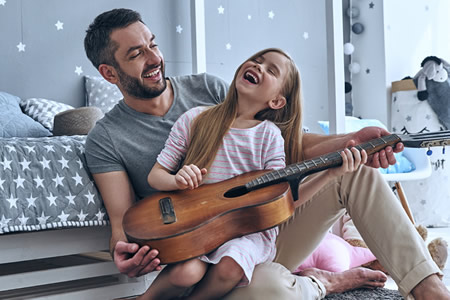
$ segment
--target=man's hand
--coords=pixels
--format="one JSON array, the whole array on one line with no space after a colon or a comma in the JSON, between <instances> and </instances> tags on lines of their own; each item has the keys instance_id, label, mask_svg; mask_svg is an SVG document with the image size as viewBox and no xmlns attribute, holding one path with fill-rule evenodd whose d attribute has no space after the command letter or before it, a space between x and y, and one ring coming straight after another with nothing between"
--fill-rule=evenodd
<instances>
[{"instance_id":1,"label":"man's hand","mask_svg":"<svg viewBox=\"0 0 450 300\"><path fill-rule=\"evenodd\" d=\"M139 245L132 243L127 243L122 241L118 241L115 246L113 254L114 256L114 261L117 267L120 272L129 276L130 277L137 277L148 273L154 271L158 271L162 269L160 265L160 260L156 256L158 255L158 251L155 249L150 250L149 246L144 246L139 249Z\"/></svg>"},{"instance_id":2,"label":"man's hand","mask_svg":"<svg viewBox=\"0 0 450 300\"><path fill-rule=\"evenodd\" d=\"M386 168L390 165L395 165L396 161L394 154L395 153L403 151L404 147L402 143L398 143L394 149L389 146L382 150L369 156L366 165L375 168L380 168L378 167ZM366 127L352 134L351 138L348 142L346 147L350 147L353 146L390 134L387 130L379 127Z\"/></svg>"}]
</instances>

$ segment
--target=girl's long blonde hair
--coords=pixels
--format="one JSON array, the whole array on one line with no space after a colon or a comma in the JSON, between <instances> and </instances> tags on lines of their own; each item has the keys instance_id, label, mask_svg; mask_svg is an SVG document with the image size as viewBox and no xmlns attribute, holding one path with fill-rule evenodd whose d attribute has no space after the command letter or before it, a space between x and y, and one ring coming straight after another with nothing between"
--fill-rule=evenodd
<instances>
[{"instance_id":1,"label":"girl's long blonde hair","mask_svg":"<svg viewBox=\"0 0 450 300\"><path fill-rule=\"evenodd\" d=\"M303 160L302 145L302 102L300 74L292 58L279 48L269 48L257 52L242 64L237 69L224 102L208 109L201 113L193 122L190 132L190 142L185 159L184 164L194 164L201 168L209 168L214 160L218 150L221 145L224 136L231 126L237 115L237 109L238 97L236 87L237 74L245 62L257 59L266 53L271 52L279 53L285 56L289 61L288 73L285 77L281 93L286 99L286 104L283 108L275 110L268 108L255 114L255 119L262 120L269 120L275 123L281 130L285 143L286 163L291 164Z\"/></svg>"}]
</instances>

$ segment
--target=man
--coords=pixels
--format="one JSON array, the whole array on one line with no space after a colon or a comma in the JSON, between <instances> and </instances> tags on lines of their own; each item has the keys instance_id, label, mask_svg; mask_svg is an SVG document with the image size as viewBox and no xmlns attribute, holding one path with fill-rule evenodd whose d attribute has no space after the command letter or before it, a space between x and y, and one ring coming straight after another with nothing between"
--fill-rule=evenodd
<instances>
[{"instance_id":1,"label":"man","mask_svg":"<svg viewBox=\"0 0 450 300\"><path fill-rule=\"evenodd\" d=\"M228 86L221 80L207 74L165 78L163 57L155 42L155 37L145 25L137 12L125 9L116 9L99 15L89 27L85 40L86 53L93 64L107 81L117 85L125 98L100 120L89 134L86 144L86 155L89 167L103 198L112 225L111 253L119 270L133 277L160 269L157 250L128 243L122 228L122 217L126 210L137 200L154 192L146 182L147 175L163 145L173 123L181 113L194 106L216 104L224 98ZM401 293L406 296L411 292L418 299L450 299L449 294L437 275L442 275L431 259L425 246L377 170L364 167L355 172L337 179L324 187L296 211L296 215L280 228L280 234L277 241L277 263L262 264L255 269L254 278L250 286L232 291L227 299L320 299L329 293L338 292L362 286L373 287L383 286L386 278L382 273L360 268L337 274L314 269L305 270L299 277L290 273L318 244L326 231L347 209L369 247L386 267L398 284ZM352 134L328 137L309 134L304 136L303 144L305 157L309 158L379 137L388 133L382 129L371 127ZM370 166L377 167L395 163L392 147L371 156ZM401 151L403 146L397 145L395 151ZM314 182L314 175L306 179Z\"/></svg>"}]
</instances>

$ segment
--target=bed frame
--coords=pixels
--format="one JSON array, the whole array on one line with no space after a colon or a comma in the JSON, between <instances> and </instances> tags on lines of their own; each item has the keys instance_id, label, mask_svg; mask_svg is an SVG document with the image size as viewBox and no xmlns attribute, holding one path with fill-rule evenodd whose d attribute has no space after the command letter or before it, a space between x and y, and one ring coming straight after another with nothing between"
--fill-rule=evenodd
<instances>
[{"instance_id":1,"label":"bed frame","mask_svg":"<svg viewBox=\"0 0 450 300\"><path fill-rule=\"evenodd\" d=\"M125 298L143 293L156 274L133 278L129 278L125 275L119 273L107 250L109 244L110 226L96 226L94 227L86 227L15 233L0 235L0 299L48 299L52 300L85 299L114 299Z\"/></svg>"}]
</instances>

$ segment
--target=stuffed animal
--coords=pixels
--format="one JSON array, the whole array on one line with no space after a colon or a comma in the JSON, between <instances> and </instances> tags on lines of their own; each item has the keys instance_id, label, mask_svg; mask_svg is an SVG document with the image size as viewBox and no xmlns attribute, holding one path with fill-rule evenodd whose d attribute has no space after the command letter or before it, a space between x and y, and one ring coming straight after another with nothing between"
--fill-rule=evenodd
<instances>
[{"instance_id":1,"label":"stuffed animal","mask_svg":"<svg viewBox=\"0 0 450 300\"><path fill-rule=\"evenodd\" d=\"M413 79L417 81L418 95L418 99L422 101L428 99L428 93L426 85L426 80L431 80L441 83L447 81L448 77L448 73L446 69L450 67L450 64L444 60L439 58L435 56L428 56L422 61L421 65L422 69L415 75Z\"/></svg>"},{"instance_id":2,"label":"stuffed animal","mask_svg":"<svg viewBox=\"0 0 450 300\"><path fill-rule=\"evenodd\" d=\"M340 272L363 265L372 261L376 260L376 258L368 248L362 247L356 247L351 245L340 237L332 233L328 233L321 242L318 247L293 273L298 273L308 268L317 268L333 272Z\"/></svg>"},{"instance_id":3,"label":"stuffed animal","mask_svg":"<svg viewBox=\"0 0 450 300\"><path fill-rule=\"evenodd\" d=\"M447 259L448 255L448 245L446 241L439 237L432 240L428 245L428 249L431 256L433 260L439 268L440 270L444 269ZM378 260L374 260L362 265L373 270L378 270L382 271L387 274L387 272L384 267L380 264ZM426 241L428 234L427 228L421 225L417 225L416 229L424 241ZM362 239L352 239L346 241L353 246L364 247L368 247Z\"/></svg>"}]
</instances>

